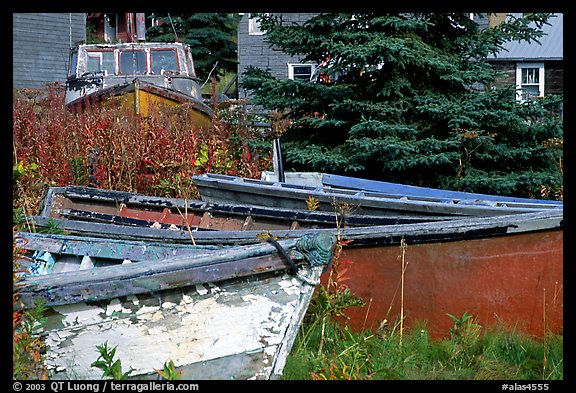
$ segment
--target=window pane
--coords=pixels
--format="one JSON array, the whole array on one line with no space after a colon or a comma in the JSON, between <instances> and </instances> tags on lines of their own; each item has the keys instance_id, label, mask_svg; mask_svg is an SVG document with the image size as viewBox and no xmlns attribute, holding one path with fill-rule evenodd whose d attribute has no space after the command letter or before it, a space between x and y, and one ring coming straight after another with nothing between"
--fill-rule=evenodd
<instances>
[{"instance_id":1,"label":"window pane","mask_svg":"<svg viewBox=\"0 0 576 393\"><path fill-rule=\"evenodd\" d=\"M189 48L186 48L185 52L186 54L186 58L189 76L195 77L196 75L195 76L194 64L192 54Z\"/></svg>"},{"instance_id":2,"label":"window pane","mask_svg":"<svg viewBox=\"0 0 576 393\"><path fill-rule=\"evenodd\" d=\"M538 97L540 94L539 90L539 86L523 86L522 91L522 98L524 99L528 99L534 97Z\"/></svg>"},{"instance_id":3,"label":"window pane","mask_svg":"<svg viewBox=\"0 0 576 393\"><path fill-rule=\"evenodd\" d=\"M294 66L293 69L293 75L294 79L304 79L309 80L312 74L312 67L310 66Z\"/></svg>"},{"instance_id":4,"label":"window pane","mask_svg":"<svg viewBox=\"0 0 576 393\"><path fill-rule=\"evenodd\" d=\"M522 83L525 84L538 84L539 82L539 69L537 68L523 68L522 71Z\"/></svg>"},{"instance_id":5,"label":"window pane","mask_svg":"<svg viewBox=\"0 0 576 393\"><path fill-rule=\"evenodd\" d=\"M105 75L111 75L115 74L115 65L114 52L110 51L107 51L102 53L102 68L104 72L105 70Z\"/></svg>"},{"instance_id":6,"label":"window pane","mask_svg":"<svg viewBox=\"0 0 576 393\"><path fill-rule=\"evenodd\" d=\"M88 53L88 58L86 71L89 72L97 72L101 70L100 63L100 53L90 53L89 55Z\"/></svg>"},{"instance_id":7,"label":"window pane","mask_svg":"<svg viewBox=\"0 0 576 393\"><path fill-rule=\"evenodd\" d=\"M70 59L69 72L69 76L71 76L76 75L77 59L78 55L77 52L73 52L71 55Z\"/></svg>"},{"instance_id":8,"label":"window pane","mask_svg":"<svg viewBox=\"0 0 576 393\"><path fill-rule=\"evenodd\" d=\"M176 51L172 50L152 50L151 54L152 58L152 72L155 74L162 74L163 71L171 71L175 72L179 71Z\"/></svg>"},{"instance_id":9,"label":"window pane","mask_svg":"<svg viewBox=\"0 0 576 393\"><path fill-rule=\"evenodd\" d=\"M146 74L146 55L144 51L124 51L120 53L120 74Z\"/></svg>"},{"instance_id":10,"label":"window pane","mask_svg":"<svg viewBox=\"0 0 576 393\"><path fill-rule=\"evenodd\" d=\"M249 34L254 35L259 35L263 34L263 32L260 27L260 23L257 17L253 17L252 14L249 14L248 26L249 30Z\"/></svg>"}]
</instances>

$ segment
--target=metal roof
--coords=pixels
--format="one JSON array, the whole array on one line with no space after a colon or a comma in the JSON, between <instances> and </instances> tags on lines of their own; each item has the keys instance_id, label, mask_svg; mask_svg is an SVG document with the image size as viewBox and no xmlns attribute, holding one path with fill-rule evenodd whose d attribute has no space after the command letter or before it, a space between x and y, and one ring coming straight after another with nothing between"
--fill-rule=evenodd
<instances>
[{"instance_id":1,"label":"metal roof","mask_svg":"<svg viewBox=\"0 0 576 393\"><path fill-rule=\"evenodd\" d=\"M546 34L538 39L540 43L533 41L529 43L526 41L514 41L508 42L503 45L504 49L495 56L489 56L489 60L524 61L551 60L563 60L563 13L555 13L548 21L549 25L542 25L542 31ZM511 14L517 16L522 14ZM532 28L535 25L531 24Z\"/></svg>"}]
</instances>

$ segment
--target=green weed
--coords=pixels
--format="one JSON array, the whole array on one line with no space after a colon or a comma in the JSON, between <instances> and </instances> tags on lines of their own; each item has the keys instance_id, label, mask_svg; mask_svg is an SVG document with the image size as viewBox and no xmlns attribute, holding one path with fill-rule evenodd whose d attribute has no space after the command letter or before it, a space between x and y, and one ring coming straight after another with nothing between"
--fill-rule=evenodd
<instances>
[{"instance_id":1,"label":"green weed","mask_svg":"<svg viewBox=\"0 0 576 393\"><path fill-rule=\"evenodd\" d=\"M128 379L129 375L135 370L131 369L125 372L122 371L122 365L120 359L114 360L116 352L117 346L113 348L109 348L107 341L103 344L96 347L100 355L95 362L91 363L91 367L98 368L103 371L102 378L107 378L117 380L123 380Z\"/></svg>"}]
</instances>

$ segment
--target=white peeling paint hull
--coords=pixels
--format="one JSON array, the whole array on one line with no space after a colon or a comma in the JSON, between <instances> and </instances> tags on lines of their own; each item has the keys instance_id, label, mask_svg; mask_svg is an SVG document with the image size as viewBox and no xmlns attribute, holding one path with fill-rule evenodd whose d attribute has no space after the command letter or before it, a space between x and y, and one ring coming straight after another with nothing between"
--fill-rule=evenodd
<instances>
[{"instance_id":1,"label":"white peeling paint hull","mask_svg":"<svg viewBox=\"0 0 576 393\"><path fill-rule=\"evenodd\" d=\"M281 374L315 287L293 276L281 272L274 274L269 273L245 278L166 291L152 295L138 295L87 304L83 303L51 307L45 327L48 348L46 361L53 379L100 379L103 371L90 366L99 356L96 346L107 342L109 347L117 346L115 359L121 359L123 371L134 369L131 377L137 379L158 379L155 369L162 369L164 363L172 360L184 379L263 379L278 378ZM300 270L314 282L318 282L322 267Z\"/></svg>"}]
</instances>

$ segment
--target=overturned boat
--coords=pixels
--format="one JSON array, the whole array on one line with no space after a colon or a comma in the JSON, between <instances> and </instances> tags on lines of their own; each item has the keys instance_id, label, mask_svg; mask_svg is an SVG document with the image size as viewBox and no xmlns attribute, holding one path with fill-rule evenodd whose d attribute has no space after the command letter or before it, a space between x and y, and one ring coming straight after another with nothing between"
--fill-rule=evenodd
<instances>
[{"instance_id":1,"label":"overturned boat","mask_svg":"<svg viewBox=\"0 0 576 393\"><path fill-rule=\"evenodd\" d=\"M423 199L427 198L431 201L441 201L455 203L459 201L489 201L502 204L509 203L522 204L547 204L562 207L563 201L553 200L507 196L440 189L397 183L319 172L285 172L283 175L286 183L317 187L325 187L338 190L339 189L373 192L389 196L393 198L412 197ZM271 171L264 171L261 176L261 180L272 182L278 182L279 175Z\"/></svg>"},{"instance_id":2,"label":"overturned boat","mask_svg":"<svg viewBox=\"0 0 576 393\"><path fill-rule=\"evenodd\" d=\"M203 102L199 84L196 77L190 46L182 43L141 42L140 43L104 44L81 44L71 50L68 76L66 84L66 93L65 104L70 108L82 109L88 101L92 104L109 98L118 97L124 105L131 107L136 113L147 116L153 105L165 105L172 106L185 104L189 106L196 123L203 126L210 125L212 109Z\"/></svg>"},{"instance_id":3,"label":"overturned boat","mask_svg":"<svg viewBox=\"0 0 576 393\"><path fill-rule=\"evenodd\" d=\"M365 307L350 307L345 314L350 318L343 322L353 329L376 329L386 322L392 324L399 320L403 309L404 326L412 326L420 321L427 321L429 332L435 336L445 335L453 324L447 314L461 315L465 312L477 316L477 322L485 327L501 323L509 328L542 337L548 332L561 333L563 325L563 208L502 216L464 217L454 220L391 225L289 230L228 230L192 232L197 245L224 245L253 244L259 242L263 234L271 235L275 238L292 239L308 234L328 232L348 243L340 254L340 260L349 262L347 285L353 293L364 301ZM146 227L118 225L37 216L28 218L30 224L40 228L55 226L70 234L117 239L122 238L171 243L192 244L189 232ZM402 276L405 280L403 302L399 293Z\"/></svg>"}]
</instances>

